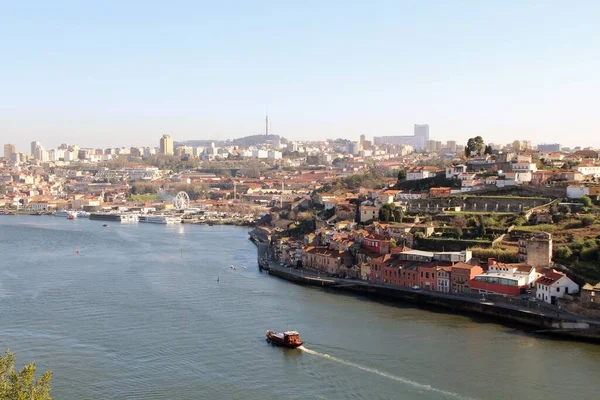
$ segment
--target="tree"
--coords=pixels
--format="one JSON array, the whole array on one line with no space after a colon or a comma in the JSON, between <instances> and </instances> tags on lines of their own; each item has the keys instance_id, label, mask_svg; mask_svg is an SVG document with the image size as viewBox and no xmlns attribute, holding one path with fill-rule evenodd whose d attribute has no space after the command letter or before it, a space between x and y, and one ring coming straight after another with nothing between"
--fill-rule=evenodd
<instances>
[{"instance_id":1,"label":"tree","mask_svg":"<svg viewBox=\"0 0 600 400\"><path fill-rule=\"evenodd\" d=\"M485 236L487 232L486 227L486 220L483 215L478 215L477 222L477 226L479 231L479 235L480 237L484 237Z\"/></svg>"},{"instance_id":2,"label":"tree","mask_svg":"<svg viewBox=\"0 0 600 400\"><path fill-rule=\"evenodd\" d=\"M404 216L404 212L403 208L399 207L394 210L394 218L395 222L401 223L403 220Z\"/></svg>"},{"instance_id":3,"label":"tree","mask_svg":"<svg viewBox=\"0 0 600 400\"><path fill-rule=\"evenodd\" d=\"M485 145L482 137L480 136L476 136L476 137L468 139L467 144L465 148L465 156L470 157L474 155L481 155L485 149Z\"/></svg>"},{"instance_id":4,"label":"tree","mask_svg":"<svg viewBox=\"0 0 600 400\"><path fill-rule=\"evenodd\" d=\"M395 205L392 203L387 203L389 204L385 204L380 208L379 213L379 220L382 221L386 222L391 221L395 221L394 210L395 212Z\"/></svg>"},{"instance_id":5,"label":"tree","mask_svg":"<svg viewBox=\"0 0 600 400\"><path fill-rule=\"evenodd\" d=\"M512 144L512 150L516 152L520 152L521 150L521 142L517 140L515 140Z\"/></svg>"},{"instance_id":6,"label":"tree","mask_svg":"<svg viewBox=\"0 0 600 400\"><path fill-rule=\"evenodd\" d=\"M559 259L567 259L571 257L572 256L572 252L570 248L566 246L562 246L556 250L556 257Z\"/></svg>"},{"instance_id":7,"label":"tree","mask_svg":"<svg viewBox=\"0 0 600 400\"><path fill-rule=\"evenodd\" d=\"M407 175L406 170L402 169L398 172L397 178L399 182L406 179Z\"/></svg>"},{"instance_id":8,"label":"tree","mask_svg":"<svg viewBox=\"0 0 600 400\"><path fill-rule=\"evenodd\" d=\"M0 356L0 399L7 400L52 400L50 395L52 371L47 371L36 381L34 376L36 369L35 362L28 364L19 372L14 371L14 365L15 359L14 355L10 350L6 350L4 357Z\"/></svg>"},{"instance_id":9,"label":"tree","mask_svg":"<svg viewBox=\"0 0 600 400\"><path fill-rule=\"evenodd\" d=\"M462 215L459 215L454 218L452 222L452 226L454 227L456 234L459 239L461 238L463 234L463 228L464 230L467 226L467 222L466 218Z\"/></svg>"},{"instance_id":10,"label":"tree","mask_svg":"<svg viewBox=\"0 0 600 400\"><path fill-rule=\"evenodd\" d=\"M489 155L493 154L493 150L491 145L486 145L485 147L484 154L489 154Z\"/></svg>"}]
</instances>

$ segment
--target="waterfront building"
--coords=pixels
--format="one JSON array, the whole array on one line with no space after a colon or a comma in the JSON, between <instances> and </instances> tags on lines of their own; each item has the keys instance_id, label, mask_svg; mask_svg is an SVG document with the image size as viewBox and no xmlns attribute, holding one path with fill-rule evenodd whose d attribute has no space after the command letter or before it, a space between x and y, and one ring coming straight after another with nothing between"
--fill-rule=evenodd
<instances>
[{"instance_id":1,"label":"waterfront building","mask_svg":"<svg viewBox=\"0 0 600 400\"><path fill-rule=\"evenodd\" d=\"M460 262L455 264L451 268L451 291L454 293L461 293L469 291L469 282L477 276L483 273L483 269L479 266L463 263L465 262Z\"/></svg>"},{"instance_id":2,"label":"waterfront building","mask_svg":"<svg viewBox=\"0 0 600 400\"><path fill-rule=\"evenodd\" d=\"M452 267L440 267L437 271L437 288L436 286L437 291L448 293L451 291L451 275Z\"/></svg>"},{"instance_id":3,"label":"waterfront building","mask_svg":"<svg viewBox=\"0 0 600 400\"><path fill-rule=\"evenodd\" d=\"M592 308L600 308L600 282L594 285L587 283L581 288L581 296L580 300L583 307Z\"/></svg>"},{"instance_id":4,"label":"waterfront building","mask_svg":"<svg viewBox=\"0 0 600 400\"><path fill-rule=\"evenodd\" d=\"M316 269L329 274L337 274L340 267L341 267L343 258L343 252L335 250L330 250L329 246L311 246L303 249L302 264L305 267Z\"/></svg>"},{"instance_id":5,"label":"waterfront building","mask_svg":"<svg viewBox=\"0 0 600 400\"><path fill-rule=\"evenodd\" d=\"M533 286L535 281L539 275L534 266L526 264L509 264L499 263L493 259L488 259L488 271L485 272L471 278L469 282L469 287L472 292L483 293L489 293L516 296L524 293Z\"/></svg>"},{"instance_id":6,"label":"waterfront building","mask_svg":"<svg viewBox=\"0 0 600 400\"><path fill-rule=\"evenodd\" d=\"M406 265L402 270L401 280L400 285L406 287L411 287L418 286L420 282L419 281L419 276L418 265Z\"/></svg>"},{"instance_id":7,"label":"waterfront building","mask_svg":"<svg viewBox=\"0 0 600 400\"><path fill-rule=\"evenodd\" d=\"M472 257L472 252L469 250L465 250L458 252L434 252L418 250L408 250L398 254L399 258L403 260L421 262L426 262L439 261L451 263L466 263L470 261Z\"/></svg>"},{"instance_id":8,"label":"waterfront building","mask_svg":"<svg viewBox=\"0 0 600 400\"><path fill-rule=\"evenodd\" d=\"M434 291L438 290L437 285L437 280L438 270L442 268L435 263L433 264L418 265L419 282L418 286L423 289L427 290Z\"/></svg>"},{"instance_id":9,"label":"waterfront building","mask_svg":"<svg viewBox=\"0 0 600 400\"><path fill-rule=\"evenodd\" d=\"M399 259L390 254L385 254L379 257L373 258L368 263L370 267L369 272L370 272L369 281L377 283L399 286L401 285L401 279L400 275L402 271L402 266Z\"/></svg>"},{"instance_id":10,"label":"waterfront building","mask_svg":"<svg viewBox=\"0 0 600 400\"><path fill-rule=\"evenodd\" d=\"M554 270L552 270L547 272L536 281L536 296L538 299L550 304L557 305L557 299L562 298L566 295L576 293L579 291L579 286L564 274Z\"/></svg>"}]
</instances>

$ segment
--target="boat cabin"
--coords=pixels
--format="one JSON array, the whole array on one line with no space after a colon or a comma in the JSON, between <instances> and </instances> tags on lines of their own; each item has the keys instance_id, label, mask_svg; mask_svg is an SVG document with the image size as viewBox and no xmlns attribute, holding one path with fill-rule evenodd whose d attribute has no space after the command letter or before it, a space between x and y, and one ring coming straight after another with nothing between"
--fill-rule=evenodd
<instances>
[{"instance_id":1,"label":"boat cabin","mask_svg":"<svg viewBox=\"0 0 600 400\"><path fill-rule=\"evenodd\" d=\"M302 343L300 339L299 334L297 331L288 331L284 332L284 344L286 345L297 346L302 345Z\"/></svg>"}]
</instances>

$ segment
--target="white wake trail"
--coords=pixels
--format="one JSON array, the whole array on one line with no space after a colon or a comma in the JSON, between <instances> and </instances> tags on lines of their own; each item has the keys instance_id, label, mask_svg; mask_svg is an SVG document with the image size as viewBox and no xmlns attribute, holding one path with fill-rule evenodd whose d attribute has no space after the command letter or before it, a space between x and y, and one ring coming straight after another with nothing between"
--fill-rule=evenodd
<instances>
[{"instance_id":1,"label":"white wake trail","mask_svg":"<svg viewBox=\"0 0 600 400\"><path fill-rule=\"evenodd\" d=\"M317 352L300 345L299 349L306 353L310 354L346 365L390 379L403 383L416 388L444 395L450 397L463 400L470 400L470 398L462 396L456 393L440 389L435 388L429 385L425 385L405 378L393 375L383 371L365 366L349 361L338 358L325 353Z\"/></svg>"}]
</instances>

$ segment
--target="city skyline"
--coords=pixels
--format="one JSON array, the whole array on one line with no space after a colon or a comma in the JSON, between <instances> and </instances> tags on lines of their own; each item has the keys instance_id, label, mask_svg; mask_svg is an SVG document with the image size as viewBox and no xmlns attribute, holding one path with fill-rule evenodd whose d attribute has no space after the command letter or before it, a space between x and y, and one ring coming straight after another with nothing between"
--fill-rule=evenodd
<instances>
[{"instance_id":1,"label":"city skyline","mask_svg":"<svg viewBox=\"0 0 600 400\"><path fill-rule=\"evenodd\" d=\"M108 149L151 148L156 150L159 155L173 155L178 146L185 146L186 142L201 141L212 142L216 143L233 139L240 139L247 136L241 136L230 138L211 139L207 138L199 139L177 139L168 134L164 134L158 140L154 139L154 143L150 140L146 143L131 145L123 144L111 146L91 146L86 143L60 141L60 144L46 146L39 141L35 140L30 142L26 139L5 141L4 147L6 152L7 145L12 147L9 152L36 155L36 148L47 151L74 146L81 149ZM395 145L404 144L409 145L417 150L427 150L429 143L438 143L442 145L463 146L467 144L453 140L439 140L435 137L429 137L429 124L414 124L414 132L404 135L393 135L373 136L362 134L357 138L341 138L357 144L367 139L376 145ZM559 152L563 149L595 148L589 145L579 146L570 146L564 142L547 142L535 143L528 140L521 140L517 139L513 141L499 142L486 141L485 143L500 147L509 146L514 142L526 143L529 149L543 151L554 151ZM311 140L307 139L293 140L280 136L292 142L305 143L331 142L340 138L325 138L318 140ZM27 144L19 148L19 141ZM262 133L248 136L260 136L266 133Z\"/></svg>"},{"instance_id":2,"label":"city skyline","mask_svg":"<svg viewBox=\"0 0 600 400\"><path fill-rule=\"evenodd\" d=\"M64 142L85 144L90 147L148 145L166 133L178 141L200 139L229 139L265 132L264 111L269 110L269 131L292 140L346 137L410 135L414 123L429 123L432 139L464 143L470 137L481 135L486 142L502 143L525 138L535 143L560 142L567 146L600 146L600 118L594 108L600 82L596 75L600 62L594 50L600 45L595 16L600 7L596 2L581 2L576 8L556 2L546 2L543 7L533 4L483 4L395 3L377 2L367 5L316 2L299 5L259 2L233 8L218 4L183 1L176 6L107 2L95 6L60 0L50 6L43 2L5 4L0 20L0 33L12 40L1 43L0 48L8 61L0 69L6 79L0 104L0 133L5 140L24 150L33 139L52 147Z\"/></svg>"}]
</instances>

